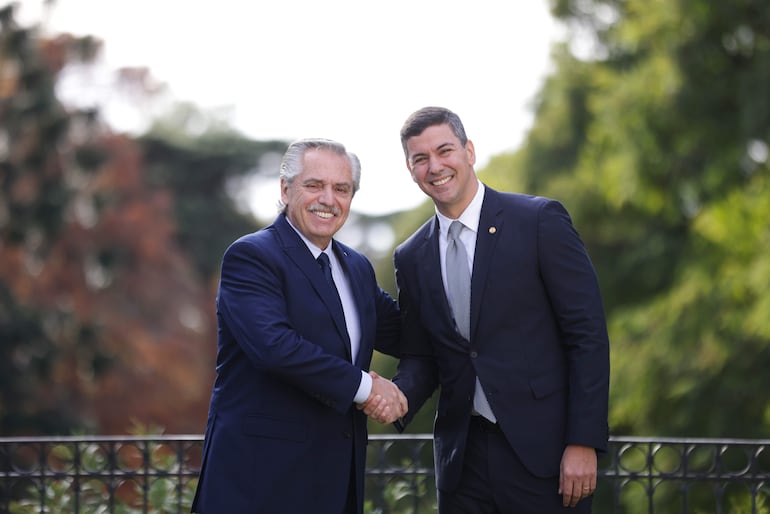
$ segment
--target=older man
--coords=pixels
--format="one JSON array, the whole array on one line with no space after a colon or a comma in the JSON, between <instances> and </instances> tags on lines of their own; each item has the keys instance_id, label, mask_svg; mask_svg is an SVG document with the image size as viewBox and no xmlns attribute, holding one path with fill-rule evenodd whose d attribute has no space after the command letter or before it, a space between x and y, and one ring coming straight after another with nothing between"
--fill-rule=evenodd
<instances>
[{"instance_id":1,"label":"older man","mask_svg":"<svg viewBox=\"0 0 770 514\"><path fill-rule=\"evenodd\" d=\"M357 157L337 142L311 138L291 144L282 160L280 176L282 211L271 226L236 240L224 253L217 304L219 331L216 377L209 410L200 480L191 511L203 514L284 514L288 513L361 514L363 510L363 489L367 435L365 414L355 408L357 403L376 401L380 420L404 415L407 401L393 383L367 371L375 348L390 355L398 352L399 312L393 299L378 287L372 266L363 255L333 239L348 217L353 197L358 188L361 168Z\"/></svg>"}]
</instances>

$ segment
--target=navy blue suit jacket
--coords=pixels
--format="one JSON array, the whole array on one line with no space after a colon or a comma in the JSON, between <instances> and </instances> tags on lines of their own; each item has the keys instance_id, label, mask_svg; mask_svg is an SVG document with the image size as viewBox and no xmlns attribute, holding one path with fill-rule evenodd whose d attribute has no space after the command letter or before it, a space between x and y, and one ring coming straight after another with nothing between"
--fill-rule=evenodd
<instances>
[{"instance_id":1,"label":"navy blue suit jacket","mask_svg":"<svg viewBox=\"0 0 770 514\"><path fill-rule=\"evenodd\" d=\"M374 349L393 355L398 349L399 315L395 301L378 287L372 266L363 255L336 241L331 244L352 286L361 327L361 342L356 361L351 363L348 337L341 306L325 302L330 287L308 248L282 214L271 226L236 240L224 254L217 302L218 330L217 374L212 394L206 430L200 479L192 511L204 514L233 513L242 514L304 512L339 514L344 508L352 463L355 469L355 490L362 505L367 433L365 415L356 409L352 401L361 381L361 370L368 370Z\"/></svg>"},{"instance_id":2,"label":"navy blue suit jacket","mask_svg":"<svg viewBox=\"0 0 770 514\"><path fill-rule=\"evenodd\" d=\"M406 423L439 385L440 393L434 429L434 449L438 488L450 492L459 482L471 411L475 379L477 374L508 441L532 475L545 477L558 475L562 453L567 444L587 445L604 451L608 437L609 342L597 278L591 262L566 210L558 202L544 198L498 192L486 187L477 235L471 287L471 336L469 342L456 331L443 286L438 249L438 219L433 217L397 249L394 256L402 317L402 357L395 381L410 400Z\"/></svg>"}]
</instances>

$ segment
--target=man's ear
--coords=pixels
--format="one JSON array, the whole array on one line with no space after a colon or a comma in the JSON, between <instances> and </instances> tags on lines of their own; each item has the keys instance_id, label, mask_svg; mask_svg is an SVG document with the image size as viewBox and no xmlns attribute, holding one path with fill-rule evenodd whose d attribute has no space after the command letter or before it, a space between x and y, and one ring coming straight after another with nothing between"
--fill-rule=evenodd
<instances>
[{"instance_id":1,"label":"man's ear","mask_svg":"<svg viewBox=\"0 0 770 514\"><path fill-rule=\"evenodd\" d=\"M468 140L465 146L465 149L467 153L468 157L468 159L471 165L475 165L476 161L475 148L472 141Z\"/></svg>"},{"instance_id":2,"label":"man's ear","mask_svg":"<svg viewBox=\"0 0 770 514\"><path fill-rule=\"evenodd\" d=\"M289 184L286 180L285 178L281 178L280 183L281 199L284 205L286 205L288 197L287 194Z\"/></svg>"}]
</instances>

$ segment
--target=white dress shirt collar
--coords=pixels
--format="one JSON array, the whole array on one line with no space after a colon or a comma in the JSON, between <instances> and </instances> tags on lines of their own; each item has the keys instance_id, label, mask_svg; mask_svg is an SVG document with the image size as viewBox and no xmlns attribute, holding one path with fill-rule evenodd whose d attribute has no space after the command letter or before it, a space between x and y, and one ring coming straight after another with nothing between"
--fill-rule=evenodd
<instances>
[{"instance_id":1,"label":"white dress shirt collar","mask_svg":"<svg viewBox=\"0 0 770 514\"><path fill-rule=\"evenodd\" d=\"M476 194L470 203L458 218L461 223L475 234L478 228L485 189L484 185L479 180ZM453 220L445 216L436 209L436 213L439 221L439 228L442 235L445 239L448 232L449 227Z\"/></svg>"}]
</instances>

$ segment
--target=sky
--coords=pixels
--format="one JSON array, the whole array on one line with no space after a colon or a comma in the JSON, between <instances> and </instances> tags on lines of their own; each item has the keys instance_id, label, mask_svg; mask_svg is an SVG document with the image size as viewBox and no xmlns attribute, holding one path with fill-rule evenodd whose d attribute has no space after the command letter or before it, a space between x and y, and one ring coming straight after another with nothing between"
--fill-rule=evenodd
<instances>
[{"instance_id":1,"label":"sky","mask_svg":"<svg viewBox=\"0 0 770 514\"><path fill-rule=\"evenodd\" d=\"M20 0L19 21L42 22L45 31L99 36L104 42L103 59L107 67L147 66L178 100L227 113L231 124L250 138L292 140L304 137L322 137L339 140L362 161L361 189L353 200L352 210L365 214L379 215L412 208L426 199L406 170L398 133L406 117L418 108L431 104L446 107L459 114L477 153L477 169L481 169L492 156L518 148L532 122L531 103L551 68L550 47L562 34L548 11L548 0L390 0L376 3L363 0L215 0L56 0L47 11L44 0ZM279 192L277 178L252 189L249 194L254 212L262 218L274 215ZM112 127L131 133L142 129L136 114L115 108L104 110ZM68 92L84 104L106 101L91 87Z\"/></svg>"}]
</instances>

